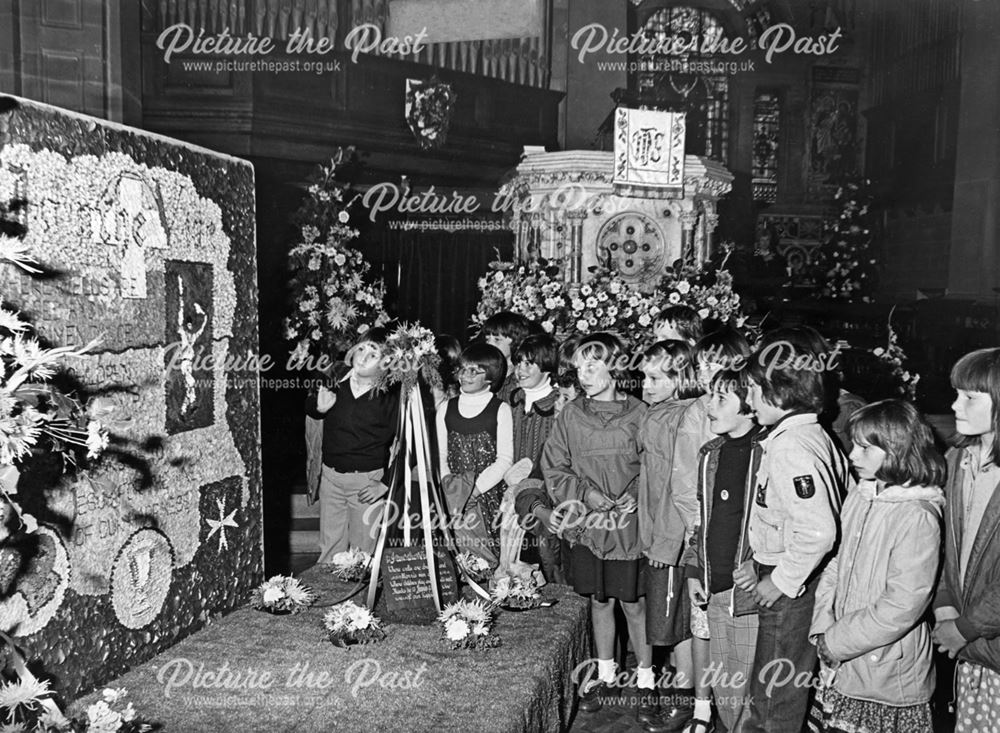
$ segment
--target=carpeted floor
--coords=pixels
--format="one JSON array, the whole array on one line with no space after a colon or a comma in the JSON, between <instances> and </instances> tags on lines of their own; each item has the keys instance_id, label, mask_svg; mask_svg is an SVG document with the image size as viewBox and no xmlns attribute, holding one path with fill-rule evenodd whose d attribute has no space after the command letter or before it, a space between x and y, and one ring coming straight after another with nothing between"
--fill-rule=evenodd
<instances>
[{"instance_id":1,"label":"carpeted floor","mask_svg":"<svg viewBox=\"0 0 1000 733\"><path fill-rule=\"evenodd\" d=\"M163 723L170 733L314 731L556 731L567 729L573 700L572 668L589 657L589 626L586 602L566 587L550 586L545 595L559 600L554 607L519 613L502 613L494 627L504 641L501 648L480 652L452 651L440 640L437 626L389 625L387 640L375 645L342 649L325 642L321 621L325 609L314 607L296 616L274 616L245 607L216 622L109 684L127 688L137 710L149 719ZM319 603L342 596L349 587L316 568L301 574L302 579L320 593ZM95 694L78 700L77 706L91 703Z\"/></svg>"}]
</instances>

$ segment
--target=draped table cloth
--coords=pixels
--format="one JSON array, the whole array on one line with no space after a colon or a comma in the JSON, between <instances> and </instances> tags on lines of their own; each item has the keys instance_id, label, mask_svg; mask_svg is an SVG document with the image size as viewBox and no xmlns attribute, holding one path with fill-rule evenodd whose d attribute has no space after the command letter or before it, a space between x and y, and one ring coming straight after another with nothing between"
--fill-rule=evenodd
<instances>
[{"instance_id":1,"label":"draped table cloth","mask_svg":"<svg viewBox=\"0 0 1000 733\"><path fill-rule=\"evenodd\" d=\"M354 585L342 582L320 567L313 567L299 577L320 595L316 606L296 615L276 616L246 607L216 621L105 686L126 688L140 716L176 733L199 731L476 731L507 733L566 730L574 703L573 670L590 658L590 627L586 600L564 585L543 587L543 598L557 600L555 606L523 612L500 612L493 629L502 639L502 647L481 651L452 650L441 637L440 626L388 625L386 639L378 644L339 648L326 641L322 620L327 604L348 594ZM74 702L73 713L98 699L99 691ZM363 602L360 591L352 600Z\"/></svg>"}]
</instances>

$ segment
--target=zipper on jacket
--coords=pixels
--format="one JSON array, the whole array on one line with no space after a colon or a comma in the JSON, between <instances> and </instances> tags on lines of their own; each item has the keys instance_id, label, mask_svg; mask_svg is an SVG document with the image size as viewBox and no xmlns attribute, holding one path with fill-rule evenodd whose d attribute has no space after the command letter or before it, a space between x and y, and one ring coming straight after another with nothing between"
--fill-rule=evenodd
<instances>
[{"instance_id":1,"label":"zipper on jacket","mask_svg":"<svg viewBox=\"0 0 1000 733\"><path fill-rule=\"evenodd\" d=\"M851 564L847 576L847 581L844 590L843 597L837 599L842 609L844 604L849 596L849 592L856 562L867 525L871 510L873 505L873 501L869 501L858 534L858 541L854 548L854 552L852 552Z\"/></svg>"},{"instance_id":2,"label":"zipper on jacket","mask_svg":"<svg viewBox=\"0 0 1000 733\"><path fill-rule=\"evenodd\" d=\"M760 446L760 434L752 438L751 443L750 463L745 481L744 512L741 524L741 531L738 539L736 560L734 568L738 568L742 565L750 519L751 508L750 504L755 491L756 475L762 458L763 450ZM731 617L735 618L736 585L734 581L729 610Z\"/></svg>"},{"instance_id":3,"label":"zipper on jacket","mask_svg":"<svg viewBox=\"0 0 1000 733\"><path fill-rule=\"evenodd\" d=\"M707 552L707 537L708 523L710 518L709 505L710 504L709 493L710 489L707 485L708 465L710 453L706 452L703 457L702 464L702 477L703 501L702 505L703 511L703 525L701 529L702 558L704 559L703 578L703 596L707 598L709 591L709 564Z\"/></svg>"}]
</instances>

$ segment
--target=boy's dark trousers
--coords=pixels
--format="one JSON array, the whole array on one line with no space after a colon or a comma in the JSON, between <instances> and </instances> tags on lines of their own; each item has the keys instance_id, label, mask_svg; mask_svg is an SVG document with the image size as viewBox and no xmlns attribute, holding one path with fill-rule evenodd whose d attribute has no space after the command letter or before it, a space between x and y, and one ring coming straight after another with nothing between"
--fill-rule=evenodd
<instances>
[{"instance_id":1,"label":"boy's dark trousers","mask_svg":"<svg viewBox=\"0 0 1000 733\"><path fill-rule=\"evenodd\" d=\"M813 612L818 576L807 583L805 594L793 599L782 594L770 609L759 605L759 630L752 674L748 687L751 707L750 716L743 728L743 733L797 733L804 727L817 661L816 650L808 638ZM758 578L766 577L773 568L759 565Z\"/></svg>"}]
</instances>

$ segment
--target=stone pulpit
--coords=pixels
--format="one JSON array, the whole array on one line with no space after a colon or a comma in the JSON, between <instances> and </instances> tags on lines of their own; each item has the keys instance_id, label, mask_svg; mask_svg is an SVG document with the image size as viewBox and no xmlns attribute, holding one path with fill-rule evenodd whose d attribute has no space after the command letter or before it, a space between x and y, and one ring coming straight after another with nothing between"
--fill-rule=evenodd
<instances>
[{"instance_id":1,"label":"stone pulpit","mask_svg":"<svg viewBox=\"0 0 1000 733\"><path fill-rule=\"evenodd\" d=\"M539 257L562 260L564 276L571 284L589 280L591 267L600 264L614 268L628 280L645 289L652 289L659 281L665 268L681 258L697 264L705 260L713 250L713 232L718 222L717 201L731 190L733 175L717 161L691 155L685 157L682 190L654 193L617 188L613 182L614 153L601 151L527 152L516 170L516 175L502 188L502 203L512 213L511 224L516 235L515 256L521 261Z\"/></svg>"}]
</instances>

